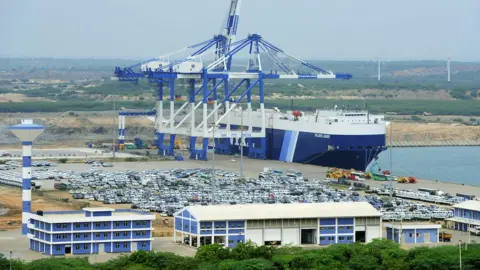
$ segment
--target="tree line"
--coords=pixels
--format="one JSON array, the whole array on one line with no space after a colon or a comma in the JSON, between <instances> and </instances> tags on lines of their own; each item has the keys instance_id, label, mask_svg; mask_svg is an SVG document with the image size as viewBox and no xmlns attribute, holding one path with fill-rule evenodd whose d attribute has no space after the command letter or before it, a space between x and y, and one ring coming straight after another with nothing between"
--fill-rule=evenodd
<instances>
[{"instance_id":1,"label":"tree line","mask_svg":"<svg viewBox=\"0 0 480 270\"><path fill-rule=\"evenodd\" d=\"M249 241L245 244L238 244L234 249L229 249L217 244L201 246L194 257L183 257L171 253L138 251L130 255L122 256L104 263L90 264L86 258L70 258L56 257L27 262L16 260L9 261L5 256L0 256L0 269L8 269L12 265L12 270L72 270L76 269L87 270L155 270L296 270L442 270L459 269L460 261L459 247L455 246L421 247L405 250L395 243L387 240L375 240L367 244L354 243L345 245L339 244L317 249L304 249L296 247L281 247L257 246ZM462 269L467 270L480 269L480 245L468 245L468 250L463 247L461 259Z\"/></svg>"},{"instance_id":2,"label":"tree line","mask_svg":"<svg viewBox=\"0 0 480 270\"><path fill-rule=\"evenodd\" d=\"M377 99L373 100L345 100L323 99L310 99L306 100L266 100L265 103L267 108L277 107L283 110L292 110L314 111L317 109L334 108L335 104L339 109L343 108L353 110L367 108L371 113L380 114L388 112L393 112L402 115L420 115L424 112L428 112L434 115L457 115L480 116L480 102L473 100L455 100L451 101L443 100L381 100ZM56 102L42 102L2 103L0 107L0 113L10 113L23 112L27 113L40 112L56 112L79 111L113 111L113 102L85 101L58 101ZM145 110L154 108L156 102L150 101L122 101L116 103L116 109L123 107L130 109ZM176 101L176 108L180 107L184 103L181 101ZM251 105L258 108L258 102L255 102ZM168 105L168 100L163 102Z\"/></svg>"}]
</instances>

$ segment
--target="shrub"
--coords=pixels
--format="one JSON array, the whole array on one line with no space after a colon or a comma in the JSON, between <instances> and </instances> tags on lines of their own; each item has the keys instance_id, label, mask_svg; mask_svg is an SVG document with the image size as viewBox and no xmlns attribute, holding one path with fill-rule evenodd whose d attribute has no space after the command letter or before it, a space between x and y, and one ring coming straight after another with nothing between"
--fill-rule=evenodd
<instances>
[{"instance_id":1,"label":"shrub","mask_svg":"<svg viewBox=\"0 0 480 270\"><path fill-rule=\"evenodd\" d=\"M67 163L68 159L64 158L62 158L58 160L58 162L63 164Z\"/></svg>"},{"instance_id":2,"label":"shrub","mask_svg":"<svg viewBox=\"0 0 480 270\"><path fill-rule=\"evenodd\" d=\"M412 115L410 119L413 121L422 121L422 118L418 116L414 115L413 116Z\"/></svg>"}]
</instances>

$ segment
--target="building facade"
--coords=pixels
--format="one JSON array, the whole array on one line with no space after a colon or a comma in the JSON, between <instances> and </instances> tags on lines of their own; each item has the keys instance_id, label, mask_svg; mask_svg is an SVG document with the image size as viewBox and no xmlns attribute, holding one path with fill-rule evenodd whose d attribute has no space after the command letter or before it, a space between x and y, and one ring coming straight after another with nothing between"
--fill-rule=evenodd
<instances>
[{"instance_id":1,"label":"building facade","mask_svg":"<svg viewBox=\"0 0 480 270\"><path fill-rule=\"evenodd\" d=\"M435 224L405 224L407 225L399 224L390 224L385 224L386 230L386 237L388 240L392 240L398 243L405 244L420 244L435 243L439 242L439 230L441 227L441 225Z\"/></svg>"},{"instance_id":2,"label":"building facade","mask_svg":"<svg viewBox=\"0 0 480 270\"><path fill-rule=\"evenodd\" d=\"M175 228L174 241L183 243L198 247L213 243L219 243L231 248L240 243L244 243L249 240L258 245L327 245L339 243L368 242L375 238L382 238L381 213L368 203L361 202L349 203L339 203L293 204L237 205L191 206L185 208L175 214L174 226Z\"/></svg>"},{"instance_id":3,"label":"building facade","mask_svg":"<svg viewBox=\"0 0 480 270\"><path fill-rule=\"evenodd\" d=\"M39 252L50 255L81 254L113 253L130 252L140 250L150 251L152 240L152 223L155 218L153 214L127 209L95 208L84 208L83 210L77 211L67 211L45 212L38 211L37 214L30 214L28 225L28 237L30 241L30 249Z\"/></svg>"},{"instance_id":4,"label":"building facade","mask_svg":"<svg viewBox=\"0 0 480 270\"><path fill-rule=\"evenodd\" d=\"M480 227L480 201L470 200L454 205L454 217L447 219L450 228L461 231L470 232L474 232L478 231L478 227Z\"/></svg>"}]
</instances>

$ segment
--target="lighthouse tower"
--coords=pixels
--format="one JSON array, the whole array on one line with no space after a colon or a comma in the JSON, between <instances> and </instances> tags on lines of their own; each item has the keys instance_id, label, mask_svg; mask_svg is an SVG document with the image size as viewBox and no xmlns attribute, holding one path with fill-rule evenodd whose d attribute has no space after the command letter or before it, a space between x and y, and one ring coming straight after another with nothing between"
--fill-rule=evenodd
<instances>
[{"instance_id":1,"label":"lighthouse tower","mask_svg":"<svg viewBox=\"0 0 480 270\"><path fill-rule=\"evenodd\" d=\"M22 141L22 187L22 235L26 235L28 231L27 225L29 217L29 213L31 213L31 181L32 177L31 173L32 153L32 146L33 142L44 130L44 126L40 125L33 124L33 121L29 119L24 119L21 124L10 126L9 129L12 133Z\"/></svg>"}]
</instances>

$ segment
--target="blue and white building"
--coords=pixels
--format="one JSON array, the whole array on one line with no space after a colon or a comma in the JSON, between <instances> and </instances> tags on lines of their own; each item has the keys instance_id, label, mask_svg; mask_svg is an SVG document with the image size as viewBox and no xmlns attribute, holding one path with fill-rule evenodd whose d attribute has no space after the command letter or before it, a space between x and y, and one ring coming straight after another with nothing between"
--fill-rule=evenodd
<instances>
[{"instance_id":1,"label":"blue and white building","mask_svg":"<svg viewBox=\"0 0 480 270\"><path fill-rule=\"evenodd\" d=\"M152 247L152 223L155 219L155 215L149 213L127 209L95 208L84 208L83 210L77 211L66 211L46 212L38 211L37 214L30 214L28 225L28 237L30 241L30 249L39 252L50 255L80 254L117 253L131 252L139 250L151 251Z\"/></svg>"},{"instance_id":2,"label":"blue and white building","mask_svg":"<svg viewBox=\"0 0 480 270\"><path fill-rule=\"evenodd\" d=\"M395 224L385 223L386 231L386 238L402 244L418 244L439 243L439 230L441 227L441 225L435 224Z\"/></svg>"},{"instance_id":3,"label":"blue and white building","mask_svg":"<svg viewBox=\"0 0 480 270\"><path fill-rule=\"evenodd\" d=\"M461 231L477 233L480 228L480 201L473 200L469 200L458 204L454 205L454 217L447 219L449 226L453 229Z\"/></svg>"},{"instance_id":4,"label":"blue and white building","mask_svg":"<svg viewBox=\"0 0 480 270\"><path fill-rule=\"evenodd\" d=\"M216 205L210 206L188 206L175 214L174 225L175 230L174 241L183 243L198 247L208 244L215 243L223 244L228 247L232 247L250 240L258 245L304 245L308 244L317 245L326 245L338 243L369 242L373 239L382 237L382 230L381 213L368 203L364 202L343 202L339 203L281 204Z\"/></svg>"}]
</instances>

